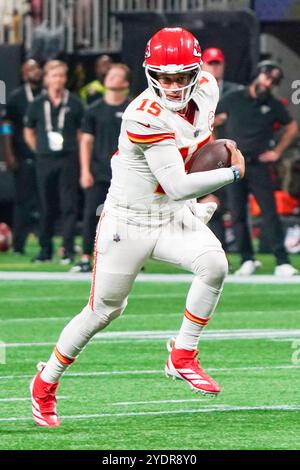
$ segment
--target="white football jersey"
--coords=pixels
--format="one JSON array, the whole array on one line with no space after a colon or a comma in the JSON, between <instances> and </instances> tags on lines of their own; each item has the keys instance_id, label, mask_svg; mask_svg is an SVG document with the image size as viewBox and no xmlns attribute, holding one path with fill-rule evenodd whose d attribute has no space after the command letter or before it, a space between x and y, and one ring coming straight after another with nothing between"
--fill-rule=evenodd
<instances>
[{"instance_id":1,"label":"white football jersey","mask_svg":"<svg viewBox=\"0 0 300 470\"><path fill-rule=\"evenodd\" d=\"M146 223L151 225L169 219L172 214L181 208L186 201L174 201L168 197L151 171L145 156L145 151L154 145L161 147L161 152L170 151L170 145L176 145L183 159L187 173L190 161L195 151L209 141L213 130L215 109L219 98L219 89L215 79L209 72L202 72L197 93L193 98L196 108L192 125L182 114L167 109L163 107L159 98L148 88L130 103L123 115L118 150L111 160L112 174L111 184L105 204L105 210L127 222L142 224Z\"/></svg>"}]
</instances>

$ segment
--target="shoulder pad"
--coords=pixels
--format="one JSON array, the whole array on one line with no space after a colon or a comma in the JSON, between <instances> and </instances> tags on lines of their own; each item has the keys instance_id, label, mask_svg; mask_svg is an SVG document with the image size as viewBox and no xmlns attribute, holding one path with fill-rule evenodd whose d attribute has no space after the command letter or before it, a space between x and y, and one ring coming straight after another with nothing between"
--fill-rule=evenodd
<instances>
[{"instance_id":1,"label":"shoulder pad","mask_svg":"<svg viewBox=\"0 0 300 470\"><path fill-rule=\"evenodd\" d=\"M202 71L201 74L199 81L199 87L206 91L209 94L214 94L219 91L218 83L217 82L214 76L210 73L206 71Z\"/></svg>"},{"instance_id":2,"label":"shoulder pad","mask_svg":"<svg viewBox=\"0 0 300 470\"><path fill-rule=\"evenodd\" d=\"M152 93L150 93L146 90L131 102L124 112L122 119L132 121L156 128L161 129L170 129L168 123L168 119L167 110L162 107L158 100L156 100Z\"/></svg>"}]
</instances>

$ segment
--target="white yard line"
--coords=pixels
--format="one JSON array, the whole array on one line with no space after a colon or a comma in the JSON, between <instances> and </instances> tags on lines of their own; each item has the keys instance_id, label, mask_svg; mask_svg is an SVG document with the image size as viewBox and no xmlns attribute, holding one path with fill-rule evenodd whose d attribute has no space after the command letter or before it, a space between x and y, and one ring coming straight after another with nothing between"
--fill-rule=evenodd
<instances>
[{"instance_id":1,"label":"white yard line","mask_svg":"<svg viewBox=\"0 0 300 470\"><path fill-rule=\"evenodd\" d=\"M194 399L169 400L138 401L120 402L111 403L111 405L116 406L132 406L141 405L162 404L185 403L196 402L200 405L203 400L207 400L211 401L211 400L216 397L212 397L202 396L200 395L198 398ZM229 406L231 405L220 405L216 404L218 405L211 405L215 411L215 409L222 409L222 411L227 409L228 408L233 408ZM299 408L300 409L300 405L297 405Z\"/></svg>"},{"instance_id":2,"label":"white yard line","mask_svg":"<svg viewBox=\"0 0 300 470\"><path fill-rule=\"evenodd\" d=\"M0 403L13 402L18 402L29 401L32 399L29 397L13 397L9 398L0 398ZM66 399L69 399L69 397L65 396L59 396L56 398L62 400Z\"/></svg>"},{"instance_id":3,"label":"white yard line","mask_svg":"<svg viewBox=\"0 0 300 470\"><path fill-rule=\"evenodd\" d=\"M67 321L72 319L72 316L68 317L41 317L21 318L12 318L0 319L0 326L1 324L22 323L31 323L31 322L35 323L44 321L48 322L63 321Z\"/></svg>"},{"instance_id":4,"label":"white yard line","mask_svg":"<svg viewBox=\"0 0 300 470\"><path fill-rule=\"evenodd\" d=\"M12 297L6 297L3 295L1 295L1 301L17 303L22 303L30 301L30 302L51 301L61 301L72 300L81 301L85 302L88 298L88 292L86 295L78 296L71 296L67 299L66 296L46 296L24 297L20 298ZM134 294L130 295L130 300L142 299L157 298L185 298L185 293L163 293L138 294Z\"/></svg>"},{"instance_id":5,"label":"white yard line","mask_svg":"<svg viewBox=\"0 0 300 470\"><path fill-rule=\"evenodd\" d=\"M217 330L205 331L200 340L221 340L226 339L230 340L243 339L259 339L291 338L291 337L300 338L300 329L295 330L291 329L284 330L276 329L234 329L230 330ZM164 339L168 339L173 336L176 336L177 331L153 330L148 330L144 331L122 331L98 333L93 337L97 340L118 339L124 339L124 338L132 340L139 339L146 339L150 340L157 339L157 340Z\"/></svg>"},{"instance_id":6,"label":"white yard line","mask_svg":"<svg viewBox=\"0 0 300 470\"><path fill-rule=\"evenodd\" d=\"M98 377L115 376L148 375L146 374L155 375L163 375L164 373L163 368L156 370L134 370L112 371L83 372L72 373L68 372L63 376L66 377L74 378L78 377ZM269 370L300 370L300 365L298 366L287 364L271 366L260 366L229 368L207 368L207 371L211 372L226 373L235 373L240 371L247 372L257 372ZM14 380L27 379L32 378L33 374L25 374L21 375L4 375L0 376L0 380Z\"/></svg>"},{"instance_id":7,"label":"white yard line","mask_svg":"<svg viewBox=\"0 0 300 470\"><path fill-rule=\"evenodd\" d=\"M122 375L138 375L155 374L153 375L159 374L163 374L163 370L161 369L159 370L143 370L121 371L107 371L89 372L85 372L71 373L67 372L63 377L90 377ZM0 376L0 380L26 379L32 378L33 374L27 374L25 375L8 375Z\"/></svg>"},{"instance_id":8,"label":"white yard line","mask_svg":"<svg viewBox=\"0 0 300 470\"><path fill-rule=\"evenodd\" d=\"M122 418L144 416L175 415L180 414L210 413L213 412L230 412L265 411L282 411L287 412L296 411L300 411L300 405L276 405L254 406L236 406L214 405L196 409L165 410L157 411L131 412L127 413L105 413L93 414L71 415L61 416L61 420L74 420L74 421L86 419L113 418ZM32 417L9 417L5 418L0 418L0 422L8 422L31 421ZM201 404L201 397L199 400L199 404Z\"/></svg>"},{"instance_id":9,"label":"white yard line","mask_svg":"<svg viewBox=\"0 0 300 470\"><path fill-rule=\"evenodd\" d=\"M0 280L6 281L15 280L20 280L25 281L29 280L42 281L73 281L78 282L87 281L91 281L91 274L79 273L42 272L12 272L0 271ZM278 277L271 275L258 275L238 277L239 276L229 275L226 279L226 283L251 284L300 284L300 276L294 276L289 278L283 277ZM142 273L137 276L136 282L158 282L160 283L165 282L171 283L184 282L191 282L194 277L192 274L148 274Z\"/></svg>"},{"instance_id":10,"label":"white yard line","mask_svg":"<svg viewBox=\"0 0 300 470\"><path fill-rule=\"evenodd\" d=\"M16 304L25 304L28 302L34 302L38 303L49 302L55 302L60 301L64 303L64 305L66 301L79 301L83 303L83 304L87 303L88 298L88 294L79 297L71 296L68 297L64 296L41 296L17 298L18 297L6 297L1 294L1 301L4 302ZM133 294L129 296L129 301L135 300L146 299L168 299L172 298L177 299L185 299L188 291L186 288L185 291L181 293L167 293L169 292L142 294ZM276 292L273 290L264 289L264 295L270 295L274 298L275 297L280 297L287 291L283 291L276 287ZM299 295L299 290L298 286L295 290L289 289L289 295ZM229 297L241 297L241 292L231 292ZM296 311L300 313L300 309ZM249 313L253 312L251 310ZM258 296L259 294L255 294Z\"/></svg>"},{"instance_id":11,"label":"white yard line","mask_svg":"<svg viewBox=\"0 0 300 470\"><path fill-rule=\"evenodd\" d=\"M46 321L44 322L66 321L70 320L74 317L70 316L66 317L64 316L57 316L55 317L34 317L10 318L0 319L0 324L21 323L39 322ZM167 317L179 317L183 315L183 311L175 313L151 313L151 316L160 317L160 316ZM143 314L127 314L125 313L116 320L129 320L135 318L141 318ZM272 314L277 313L281 315L281 316L287 313L290 314L300 314L300 310L285 310L281 309L277 311L272 311ZM244 315L262 314L266 314L266 310L252 310L246 311L241 311ZM233 316L236 312L227 312L222 309L222 314Z\"/></svg>"},{"instance_id":12,"label":"white yard line","mask_svg":"<svg viewBox=\"0 0 300 470\"><path fill-rule=\"evenodd\" d=\"M211 401L212 397L199 396L199 398L193 399L188 399L168 400L156 400L150 401L124 402L115 402L110 404L113 406L131 406L142 405L161 404L186 403L197 402L199 403L201 399L201 403L204 399Z\"/></svg>"},{"instance_id":13,"label":"white yard line","mask_svg":"<svg viewBox=\"0 0 300 470\"><path fill-rule=\"evenodd\" d=\"M204 332L201 339L202 341L213 340L244 340L267 339L288 339L288 340L300 338L300 329L289 329L285 330L277 329L237 329L235 330L213 330ZM156 341L165 340L176 335L178 332L174 330L148 330L144 331L125 331L105 332L96 334L90 343L91 345L99 342L104 343L119 342L146 341ZM39 347L54 346L53 342L19 342L15 343L5 343L5 348Z\"/></svg>"}]
</instances>

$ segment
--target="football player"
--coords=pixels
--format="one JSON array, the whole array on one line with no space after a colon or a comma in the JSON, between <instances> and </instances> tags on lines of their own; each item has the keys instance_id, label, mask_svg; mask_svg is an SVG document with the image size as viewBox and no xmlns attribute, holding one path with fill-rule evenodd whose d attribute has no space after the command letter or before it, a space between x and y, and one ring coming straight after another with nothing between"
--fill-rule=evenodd
<instances>
[{"instance_id":1,"label":"football player","mask_svg":"<svg viewBox=\"0 0 300 470\"><path fill-rule=\"evenodd\" d=\"M55 395L61 375L72 364L91 338L124 311L134 280L147 259L151 258L169 262L193 272L195 276L188 293L182 326L177 337L170 346L170 353L165 368L166 375L184 380L195 390L207 394L218 394L221 388L201 367L197 357L197 347L201 331L209 322L220 296L228 265L220 243L203 221L207 223L215 207L198 204L196 198L211 192L244 176L244 157L234 146L227 144L231 154L232 167L197 173L186 174L194 152L209 141L213 129L214 115L219 95L217 83L213 76L207 72L201 72L201 50L197 39L187 30L180 28L164 28L156 33L147 44L144 65L149 87L129 104L123 115L118 151L112 158L112 182L97 229L93 275L89 301L80 313L72 319L62 332L50 358L32 380L31 385L33 418L36 424L43 426L59 426L60 421L57 415Z\"/></svg>"}]
</instances>

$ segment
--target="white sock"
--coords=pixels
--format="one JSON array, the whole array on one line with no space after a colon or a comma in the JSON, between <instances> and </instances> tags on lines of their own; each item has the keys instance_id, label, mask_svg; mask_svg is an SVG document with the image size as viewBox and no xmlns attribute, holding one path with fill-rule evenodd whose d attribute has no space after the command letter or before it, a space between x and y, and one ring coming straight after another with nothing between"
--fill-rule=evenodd
<instances>
[{"instance_id":1,"label":"white sock","mask_svg":"<svg viewBox=\"0 0 300 470\"><path fill-rule=\"evenodd\" d=\"M58 360L54 352L53 352L50 357L45 367L41 373L41 376L40 374L41 379L47 383L57 383L60 377L69 366L71 364L64 364Z\"/></svg>"},{"instance_id":2,"label":"white sock","mask_svg":"<svg viewBox=\"0 0 300 470\"><path fill-rule=\"evenodd\" d=\"M175 348L178 349L193 350L197 349L199 338L204 327L192 321L185 317L184 317L179 334L176 338L175 344Z\"/></svg>"},{"instance_id":3,"label":"white sock","mask_svg":"<svg viewBox=\"0 0 300 470\"><path fill-rule=\"evenodd\" d=\"M180 330L175 342L175 348L180 349L193 350L197 349L198 344L202 330L205 327L214 311L216 305L219 299L222 289L218 289L205 284L199 277L195 277L191 286L187 298L185 315Z\"/></svg>"}]
</instances>

